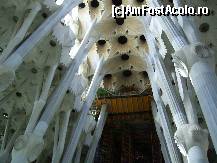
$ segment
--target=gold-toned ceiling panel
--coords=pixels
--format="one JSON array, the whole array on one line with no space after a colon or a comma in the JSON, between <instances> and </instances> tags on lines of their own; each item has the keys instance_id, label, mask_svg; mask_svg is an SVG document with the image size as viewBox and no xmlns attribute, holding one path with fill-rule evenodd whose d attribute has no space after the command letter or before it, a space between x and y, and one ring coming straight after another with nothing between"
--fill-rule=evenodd
<instances>
[{"instance_id":1,"label":"gold-toned ceiling panel","mask_svg":"<svg viewBox=\"0 0 217 163\"><path fill-rule=\"evenodd\" d=\"M95 106L98 107L99 107L104 104L108 104L109 106L109 110L108 108L109 113L113 114L124 113L132 113L145 112L150 111L151 105L151 101L152 97L150 96L134 96L132 97L127 97L109 98L97 99L95 102Z\"/></svg>"}]
</instances>

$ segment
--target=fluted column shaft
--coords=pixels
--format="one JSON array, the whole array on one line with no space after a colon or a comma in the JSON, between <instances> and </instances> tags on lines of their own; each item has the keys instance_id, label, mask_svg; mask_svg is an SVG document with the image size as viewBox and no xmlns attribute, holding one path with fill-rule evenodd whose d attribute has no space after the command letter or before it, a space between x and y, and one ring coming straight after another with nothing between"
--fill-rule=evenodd
<instances>
[{"instance_id":1,"label":"fluted column shaft","mask_svg":"<svg viewBox=\"0 0 217 163\"><path fill-rule=\"evenodd\" d=\"M150 65L154 64L155 68L155 70L158 74L158 77L162 84L163 90L166 94L170 108L174 121L177 127L177 128L183 124L186 124L187 122L186 116L185 115L183 111L184 111L184 108L180 98L176 93L175 89L172 84L171 82L172 80L168 73L164 64L162 58L159 53L156 49L155 39L154 39L153 35L151 35L149 31L146 31L145 34L148 46L149 46L150 56L151 54L149 61L148 61ZM146 25L147 21L144 17L144 25L145 23Z\"/></svg>"},{"instance_id":2,"label":"fluted column shaft","mask_svg":"<svg viewBox=\"0 0 217 163\"><path fill-rule=\"evenodd\" d=\"M162 57L158 55L159 58L155 57L156 63L156 67L159 68L155 70L158 71L159 79L162 80L162 86L163 92L165 92L167 97L171 112L173 116L174 121L177 127L177 128L183 124L187 124L187 120L185 115L184 112L184 108L180 98L176 93L175 89L172 84L171 82L172 80L168 73L164 64L161 58L159 57Z\"/></svg>"},{"instance_id":3,"label":"fluted column shaft","mask_svg":"<svg viewBox=\"0 0 217 163\"><path fill-rule=\"evenodd\" d=\"M195 100L191 97L192 93L191 91L193 90L191 88L192 86L188 84L188 79L183 78L178 72L176 68L175 69L176 73L176 77L180 95L184 105L187 118L187 119L190 125L191 124L198 124L198 120L196 107ZM188 85L188 89L187 87L186 85Z\"/></svg>"},{"instance_id":4,"label":"fluted column shaft","mask_svg":"<svg viewBox=\"0 0 217 163\"><path fill-rule=\"evenodd\" d=\"M193 86L200 103L204 116L208 125L209 130L216 150L217 149L216 136L217 130L215 125L213 126L216 122L215 122L217 103L216 104L217 98L217 86L216 88L217 78L213 68L215 64L212 52L205 46L201 44L189 45L189 40L187 40L185 35L177 29L173 21L168 17L160 17L163 26L163 30L165 31L171 42L176 52L174 55L175 59L175 65L179 70L180 74L184 77L190 77ZM195 40L192 39L191 41L193 44ZM155 7L159 4L155 3ZM206 95L205 97L204 92ZM194 34L196 33L191 33Z\"/></svg>"},{"instance_id":5,"label":"fluted column shaft","mask_svg":"<svg viewBox=\"0 0 217 163\"><path fill-rule=\"evenodd\" d=\"M93 163L96 149L104 127L106 119L108 114L107 109L107 105L103 105L101 109L100 115L98 121L97 126L94 133L93 139L87 154L85 161L85 163Z\"/></svg>"},{"instance_id":6,"label":"fluted column shaft","mask_svg":"<svg viewBox=\"0 0 217 163\"><path fill-rule=\"evenodd\" d=\"M100 74L104 63L104 59L102 57L99 62L95 73L91 83L87 94L86 99L82 107L82 111L78 121L76 127L73 129L72 134L70 141L70 142L63 157L62 163L69 163L71 162L77 146L80 136L85 124L86 117L88 113L93 101L99 85L102 80L104 76L103 74Z\"/></svg>"},{"instance_id":7,"label":"fluted column shaft","mask_svg":"<svg viewBox=\"0 0 217 163\"><path fill-rule=\"evenodd\" d=\"M157 107L159 115L160 122L163 130L163 134L166 142L167 148L168 149L171 161L177 163L182 163L181 155L180 154L174 140L171 127L169 121L167 114L165 113L166 111L166 109L161 98L159 93L159 89L155 80L154 79L154 75L155 73L153 69L149 63L148 66L148 73L152 88L153 94ZM155 113L154 111L153 109L153 113Z\"/></svg>"},{"instance_id":8,"label":"fluted column shaft","mask_svg":"<svg viewBox=\"0 0 217 163\"><path fill-rule=\"evenodd\" d=\"M189 149L187 159L189 163L209 163L209 160L208 162L206 151L202 148L198 146L194 146Z\"/></svg>"},{"instance_id":9,"label":"fluted column shaft","mask_svg":"<svg viewBox=\"0 0 217 163\"><path fill-rule=\"evenodd\" d=\"M78 143L76 151L75 160L74 158L74 163L80 163L82 150L83 146L83 141L82 143Z\"/></svg>"},{"instance_id":10,"label":"fluted column shaft","mask_svg":"<svg viewBox=\"0 0 217 163\"><path fill-rule=\"evenodd\" d=\"M171 139L173 139L173 137L171 134L169 138L165 136L164 132L166 132L164 128L169 126L163 126L161 118L159 112L158 114L159 108L158 110L155 102L152 102L152 113L154 117L155 126L159 140L160 140L161 148L161 149L165 162L170 163L176 162L178 163L182 163L179 160L175 161L173 160L179 159L179 154L178 150L174 151L171 147L174 147L170 145L168 140ZM175 144L175 142L173 142L173 146L177 148ZM163 133L162 132L160 127L162 127ZM160 120L156 120L157 117ZM161 124L160 125L158 121L160 121Z\"/></svg>"},{"instance_id":11,"label":"fluted column shaft","mask_svg":"<svg viewBox=\"0 0 217 163\"><path fill-rule=\"evenodd\" d=\"M43 126L44 127L48 126L57 110L60 106L65 94L75 75L75 74L78 70L78 69L84 58L87 54L89 50L93 44L93 40L89 41L90 39L89 37L92 30L96 22L97 21L94 21L87 32L77 52L77 54L73 60L69 68L61 81L59 85L52 95L49 102L48 100L48 102L44 112L43 113L39 121L38 126L35 128ZM42 129L46 131L46 128Z\"/></svg>"},{"instance_id":12,"label":"fluted column shaft","mask_svg":"<svg viewBox=\"0 0 217 163\"><path fill-rule=\"evenodd\" d=\"M199 63L195 63L191 69L190 74L190 78L194 87L200 103L202 110L204 116L209 129L209 132L211 136L215 149L217 149L217 118L216 120L217 114L217 79L216 75L214 75L215 72L211 69L209 64L202 62L197 62Z\"/></svg>"},{"instance_id":13,"label":"fluted column shaft","mask_svg":"<svg viewBox=\"0 0 217 163\"><path fill-rule=\"evenodd\" d=\"M184 156L187 156L188 154L189 149L194 146L199 144L199 146L201 150L205 150L207 149L208 139L208 135L206 130L201 129L198 125L194 125L188 124L187 119L186 119L182 108L184 108L181 103L181 97L179 100L179 98L175 93L175 89L173 89L170 77L167 71L161 56L160 56L156 50L157 49L151 49L150 53L152 54L153 59L153 63L155 63L155 71L158 71L158 79L160 80L162 84L162 88L163 92L166 92L167 97L174 120L177 127L177 130L175 134L175 138L178 146L180 150ZM178 33L176 38L176 27L172 24L173 29L170 36L171 36L173 42L174 48L178 49L185 45L183 37L177 37L181 35L179 34ZM153 44L148 47L150 48L154 47L154 40L155 39L151 38L151 34L149 34L149 38L146 38L148 43L149 44ZM200 46L195 49L201 49L201 47ZM195 134L195 131L198 131L198 134ZM180 40L181 44L179 45L178 41L179 42ZM168 28L167 31L169 32ZM175 46L178 45L180 46Z\"/></svg>"},{"instance_id":14,"label":"fluted column shaft","mask_svg":"<svg viewBox=\"0 0 217 163\"><path fill-rule=\"evenodd\" d=\"M67 133L67 132L69 121L71 110L67 111L65 111L61 113L60 114L58 119L56 120L58 120L57 124L57 128L59 127L59 129L57 129L57 141L58 140L55 147L53 151L53 154L52 163L59 163L60 160L63 152L64 151L65 141ZM61 124L58 124L59 123Z\"/></svg>"}]
</instances>

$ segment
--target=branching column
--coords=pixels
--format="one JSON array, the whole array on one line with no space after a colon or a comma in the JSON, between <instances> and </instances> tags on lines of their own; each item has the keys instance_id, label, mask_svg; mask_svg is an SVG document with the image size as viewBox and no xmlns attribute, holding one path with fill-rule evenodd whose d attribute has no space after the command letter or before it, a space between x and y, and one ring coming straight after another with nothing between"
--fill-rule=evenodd
<instances>
[{"instance_id":1,"label":"branching column","mask_svg":"<svg viewBox=\"0 0 217 163\"><path fill-rule=\"evenodd\" d=\"M21 162L26 163L33 161L36 159L43 149L44 143L43 137L45 134L47 130L49 125L53 119L54 116L60 107L62 101L66 92L70 85L79 67L83 60L93 43L93 40L90 41L90 34L96 22L97 21L94 21L88 30L77 52L77 54L60 82L60 83L51 96L38 122L35 127L31 133L25 134L19 137L16 143L12 152L12 163L17 163Z\"/></svg>"},{"instance_id":2,"label":"branching column","mask_svg":"<svg viewBox=\"0 0 217 163\"><path fill-rule=\"evenodd\" d=\"M158 111L156 110L158 110L156 105L155 102L152 102L152 114L154 118L155 126L156 130L160 143L161 147L161 151L163 155L164 159L166 163L172 163L171 160L172 160L168 151L168 148L170 148L169 146L167 147L166 141L164 140L166 140L161 130L161 127L159 123L160 119L159 121L160 118L158 117L161 116L157 113ZM172 138L172 134L171 137L169 138ZM175 146L175 143L174 144Z\"/></svg>"},{"instance_id":3,"label":"branching column","mask_svg":"<svg viewBox=\"0 0 217 163\"><path fill-rule=\"evenodd\" d=\"M200 151L206 151L208 147L208 135L207 131L202 129L201 127L196 124L186 124L188 123L184 114L184 108L181 103L181 101L177 95L176 96L175 90L172 85L170 77L168 73L167 72L166 68L162 59L158 52L157 53L155 49L151 49L150 53L152 54L154 62L156 65L155 69L158 71L159 80L162 82L162 88L164 93L165 91L168 99L168 101L173 117L174 121L177 127L177 132L176 130L175 136L176 142L180 150L184 156L188 156L191 159L190 154L193 154L188 152L192 147L196 146L202 150ZM187 44L187 41L185 40L185 36L182 35L173 23L173 21L168 17L163 17L161 22L165 22L163 20L165 19L170 22L172 23L170 24L169 24L165 30L168 35L171 42L174 47L175 50L180 49L178 48L182 47ZM150 48L151 47L155 47L155 45L153 45L154 40L151 35L148 35L147 40ZM194 160L196 162L202 159L198 157ZM205 157L203 162L208 162L207 157ZM167 22L163 24L167 24Z\"/></svg>"},{"instance_id":4,"label":"branching column","mask_svg":"<svg viewBox=\"0 0 217 163\"><path fill-rule=\"evenodd\" d=\"M147 67L149 78L151 83L153 94L158 111L159 115L159 120L163 130L163 135L165 139L167 148L168 149L170 158L172 162L178 163L182 163L182 160L179 152L174 140L172 131L167 114L166 113L166 109L161 98L160 94L160 90L155 80L154 81L156 74L154 71L152 64L149 64L151 63L147 61L148 63L148 69ZM152 112L156 114L156 110L153 110L156 109L152 105L153 108ZM154 117L155 114L153 114ZM154 103L152 104L154 105Z\"/></svg>"},{"instance_id":5,"label":"branching column","mask_svg":"<svg viewBox=\"0 0 217 163\"><path fill-rule=\"evenodd\" d=\"M79 118L75 128L73 129L70 141L70 144L69 144L63 157L62 163L69 163L71 162L73 157L82 131L84 126L86 117L88 113L93 101L98 88L104 76L104 74L101 74L102 70L102 66L104 65L104 60L105 59L101 58L98 64L96 71L94 75L88 91L85 102L83 104L81 114Z\"/></svg>"},{"instance_id":6,"label":"branching column","mask_svg":"<svg viewBox=\"0 0 217 163\"><path fill-rule=\"evenodd\" d=\"M36 3L31 3L29 7L27 7L31 9L31 10L29 14L25 19L22 25L16 34L9 42L6 49L5 49L0 57L0 64L2 64L7 58L9 56L16 46L20 44L26 35L27 32L33 21L38 13L41 9L42 8L40 3L38 2L34 2Z\"/></svg>"},{"instance_id":7,"label":"branching column","mask_svg":"<svg viewBox=\"0 0 217 163\"><path fill-rule=\"evenodd\" d=\"M100 115L98 121L94 134L92 142L87 154L85 161L85 163L93 163L96 150L97 146L99 141L105 124L107 117L108 113L106 109L107 109L107 105L103 105L101 109Z\"/></svg>"},{"instance_id":8,"label":"branching column","mask_svg":"<svg viewBox=\"0 0 217 163\"><path fill-rule=\"evenodd\" d=\"M0 91L4 90L11 84L14 79L15 75L15 71L22 63L25 57L29 54L31 54L30 52L35 45L44 37L49 34L49 33L56 24L68 13L76 6L81 2L81 0L77 1L73 0L75 1L66 1L63 6L62 6L54 13L41 24L31 36L27 39L10 55L0 66L0 78L4 79L0 84Z\"/></svg>"}]
</instances>

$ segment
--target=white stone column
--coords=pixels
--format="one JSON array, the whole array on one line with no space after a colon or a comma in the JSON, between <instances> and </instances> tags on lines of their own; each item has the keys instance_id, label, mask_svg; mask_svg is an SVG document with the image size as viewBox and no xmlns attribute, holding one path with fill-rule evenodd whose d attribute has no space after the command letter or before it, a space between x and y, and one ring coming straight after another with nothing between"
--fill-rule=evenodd
<instances>
[{"instance_id":1,"label":"white stone column","mask_svg":"<svg viewBox=\"0 0 217 163\"><path fill-rule=\"evenodd\" d=\"M55 90L53 94L51 95L50 100L47 104L45 109L39 121L38 126L39 128L40 124L45 124L45 125L44 127L49 125L54 115L60 106L65 94L71 83L71 82L75 76L75 75L78 70L80 65L87 54L89 50L92 46L94 42L93 41L92 39L90 42L90 37L89 39L92 30L96 22L96 20L95 20L90 27L87 32L80 46L74 59L73 59L71 64L63 78L58 86ZM46 131L46 128L43 129L41 129Z\"/></svg>"},{"instance_id":2,"label":"white stone column","mask_svg":"<svg viewBox=\"0 0 217 163\"><path fill-rule=\"evenodd\" d=\"M0 152L0 161L1 159L0 163L2 160L2 163L8 163L10 160L10 154L13 148L14 144L22 129L23 126L24 128L25 123L25 119L21 121L18 127L15 132L12 136L7 144L5 149L4 150Z\"/></svg>"},{"instance_id":3,"label":"white stone column","mask_svg":"<svg viewBox=\"0 0 217 163\"><path fill-rule=\"evenodd\" d=\"M81 114L78 120L76 127L73 129L69 145L68 145L65 153L64 154L62 161L62 163L69 163L71 162L75 152L80 136L85 124L86 117L88 113L96 94L98 88L104 76L104 74L101 74L102 68L104 64L104 60L102 57L99 62L95 72L89 88L86 98L85 102L83 104Z\"/></svg>"},{"instance_id":4,"label":"white stone column","mask_svg":"<svg viewBox=\"0 0 217 163\"><path fill-rule=\"evenodd\" d=\"M184 107L179 95L177 95L174 87L173 86L171 81L172 81L171 77L167 71L162 59L160 55L158 54L157 53L154 57L154 59L156 63L156 67L157 75L162 84L162 89L163 93L166 93L167 98L170 109L173 116L173 119L177 127L177 128L182 125L185 124L187 124L187 121L186 116L184 111Z\"/></svg>"},{"instance_id":5,"label":"white stone column","mask_svg":"<svg viewBox=\"0 0 217 163\"><path fill-rule=\"evenodd\" d=\"M161 22L163 29L167 35L169 39L175 50L178 50L182 48L186 45L189 44L188 39L186 38L181 26L180 26L176 20L172 21L171 17L161 16L163 17L158 17L159 22ZM177 66L175 66L176 76L177 76L178 86L181 97L184 104L188 119L190 122L188 123L197 123L197 117L196 112L194 107L195 107L193 99L189 96L189 92L186 88L186 84L183 78L184 77L179 75L180 71L178 71ZM161 4L157 2L159 1L153 1L151 4L154 6L157 6ZM176 6L177 5L180 5L180 3L178 0L174 2ZM192 42L194 39L194 42L196 38L192 38Z\"/></svg>"},{"instance_id":6,"label":"white stone column","mask_svg":"<svg viewBox=\"0 0 217 163\"><path fill-rule=\"evenodd\" d=\"M157 111L158 110L156 105L155 102L152 102L152 114L154 118L155 126L158 137L160 142L162 154L163 154L164 160L167 163L172 163L172 159L174 159L173 157L171 160L170 155L168 151L168 147L169 148L171 147L167 146L166 141L166 139L163 134L161 130L161 124L159 124L160 119L159 115L160 116ZM172 134L171 137L172 139ZM178 163L177 160L176 162ZM174 144L175 146L175 143Z\"/></svg>"},{"instance_id":7,"label":"white stone column","mask_svg":"<svg viewBox=\"0 0 217 163\"><path fill-rule=\"evenodd\" d=\"M77 54L73 61L60 82L60 83L51 96L48 101L46 107L34 129L32 133L28 133L20 136L16 142L14 148L12 152L12 163L21 163L19 162L27 163L35 160L39 155L43 149L44 143L43 137L45 134L49 125L51 122L55 114L58 110L60 106L65 94L79 67L83 60L93 43L93 40L88 42L90 34L96 22L97 21L94 21L88 30L81 44L81 45L76 54Z\"/></svg>"},{"instance_id":8,"label":"white stone column","mask_svg":"<svg viewBox=\"0 0 217 163\"><path fill-rule=\"evenodd\" d=\"M178 82L179 91L184 104L187 117L190 124L198 124L198 121L196 108L200 106L196 106L196 103L194 98L192 98L192 91L193 91L191 86L188 82L189 79L186 79L181 76L178 71L176 66L175 65L175 69ZM183 30L190 43L198 43L200 39L199 32L199 31L196 27L193 21L193 18L188 16L178 16L178 22L174 21L174 23L179 31L181 31ZM174 0L173 2L175 7L179 7L182 6L182 2L179 0ZM185 86L188 85L188 88Z\"/></svg>"},{"instance_id":9,"label":"white stone column","mask_svg":"<svg viewBox=\"0 0 217 163\"><path fill-rule=\"evenodd\" d=\"M216 86L217 81L217 77L214 70L215 70L214 66L215 66L213 54L214 53L210 50L204 45L200 43L195 43L195 40L192 39L191 42L195 44L183 46L182 48L176 50L178 51L174 54L174 58L175 65L178 69L179 73L184 77L190 77L190 79L195 90L197 96L204 116L208 126L209 130L215 149L217 150L217 134L216 123L217 123L215 119L217 111L216 109L217 107L217 102L216 104L217 98L217 84ZM192 33L193 36L196 33Z\"/></svg>"},{"instance_id":10,"label":"white stone column","mask_svg":"<svg viewBox=\"0 0 217 163\"><path fill-rule=\"evenodd\" d=\"M194 146L189 149L187 159L189 163L208 163L209 161L208 162L206 151L204 151L201 147L197 146Z\"/></svg>"},{"instance_id":11,"label":"white stone column","mask_svg":"<svg viewBox=\"0 0 217 163\"><path fill-rule=\"evenodd\" d=\"M1 148L0 152L4 151L6 144L7 138L8 140L9 133L9 129L11 121L12 113L13 112L10 112L8 117L6 121L6 125L4 131L4 136L3 136L1 144Z\"/></svg>"},{"instance_id":12,"label":"white stone column","mask_svg":"<svg viewBox=\"0 0 217 163\"><path fill-rule=\"evenodd\" d=\"M0 64L2 64L7 58L18 44L20 44L22 40L23 40L26 35L26 34L34 19L38 13L41 9L41 4L38 2L34 2L36 3L31 3L29 7L27 7L31 9L31 10L29 14L25 19L22 25L16 34L9 42L6 49L5 49L0 57Z\"/></svg>"},{"instance_id":13,"label":"white stone column","mask_svg":"<svg viewBox=\"0 0 217 163\"><path fill-rule=\"evenodd\" d=\"M181 76L186 77L190 77L193 86L200 103L201 107L211 135L212 140L216 150L217 150L217 137L216 132L217 134L216 124L217 122L215 120L217 104L217 93L216 89L217 77L214 70L214 66L215 66L213 54L206 46L200 43L189 45L189 43L185 36L177 29L173 21L168 17L163 16L159 18L162 24L163 28L170 40L175 50L174 59L175 65L177 69ZM154 5L157 6L156 2ZM208 109L210 111L208 114ZM196 33L191 33L194 34Z\"/></svg>"},{"instance_id":14,"label":"white stone column","mask_svg":"<svg viewBox=\"0 0 217 163\"><path fill-rule=\"evenodd\" d=\"M196 42L198 42L200 40L200 36L199 31L194 23L194 19L193 16L179 16L181 15L177 16L178 22L179 24L182 28L186 36L191 43ZM175 7L183 7L183 3L179 0L174 0L173 2ZM192 3L188 4L191 5L192 5Z\"/></svg>"},{"instance_id":15,"label":"white stone column","mask_svg":"<svg viewBox=\"0 0 217 163\"><path fill-rule=\"evenodd\" d=\"M215 118L217 114L217 91L216 93L217 87L217 77L214 70L214 65L213 54L211 50L207 47L204 45L200 43L183 47L181 50L177 51L174 55L174 59L175 65L177 69L182 76L189 76L192 84L195 90L197 96L204 116L211 136L215 149L217 149L217 128L216 130L217 123L216 118Z\"/></svg>"},{"instance_id":16,"label":"white stone column","mask_svg":"<svg viewBox=\"0 0 217 163\"><path fill-rule=\"evenodd\" d=\"M166 92L168 100L174 121L177 127L177 132L176 130L175 136L176 142L181 152L184 156L188 156L188 151L191 147L196 146L198 145L201 149L206 151L208 147L208 135L207 131L201 128L196 124L186 124L188 123L183 112L182 107L179 102L182 101L177 98L175 98L175 91L171 86L171 80L169 74L168 74L165 66L161 57L156 50L157 49L150 49L150 54L152 54L153 63L150 64L156 63L154 64L155 71L159 71L158 74L160 80L162 84L163 90L164 88L163 92ZM153 44L148 47L154 48L154 39L150 37L152 36L149 34L147 38L148 45ZM183 64L179 64L179 66L185 70L184 72L188 72L187 69L183 68ZM197 50L201 49L200 53L204 53L204 49L199 48L198 46ZM175 104L176 105L171 105L171 104Z\"/></svg>"},{"instance_id":17,"label":"white stone column","mask_svg":"<svg viewBox=\"0 0 217 163\"><path fill-rule=\"evenodd\" d=\"M15 71L22 63L25 57L29 54L31 54L30 52L33 47L45 36L49 34L49 33L56 24L68 13L76 6L82 1L80 0L76 1L66 1L66 3L62 6L54 13L43 22L29 38L24 41L22 45L15 50L0 66L0 80L1 78L0 87L0 91L4 90L11 84L15 77Z\"/></svg>"},{"instance_id":18,"label":"white stone column","mask_svg":"<svg viewBox=\"0 0 217 163\"><path fill-rule=\"evenodd\" d=\"M25 134L28 133L32 132L40 115L43 108L46 103L48 96L51 85L52 82L54 77L57 66L58 65L52 65L54 66L50 67L48 72L46 80L44 81L41 94L38 100L35 101L34 104L30 118L25 131Z\"/></svg>"},{"instance_id":19,"label":"white stone column","mask_svg":"<svg viewBox=\"0 0 217 163\"><path fill-rule=\"evenodd\" d=\"M67 131L69 121L71 110L67 110L69 111L65 111L61 113L58 114L60 114L58 120L58 121L60 121L55 123L60 123L59 125L57 124L57 128L59 127L59 129L57 129L57 139L58 141L56 143L55 147L53 151L52 163L59 163L63 152L64 150L65 142ZM56 128L55 129L56 131Z\"/></svg>"},{"instance_id":20,"label":"white stone column","mask_svg":"<svg viewBox=\"0 0 217 163\"><path fill-rule=\"evenodd\" d=\"M178 150L177 146L176 146L173 134L171 127L166 111L166 109L160 96L159 87L158 87L154 77L155 71L154 73L153 67L155 67L151 64L151 60L147 61L148 66L147 70L151 84L152 88L152 90L155 102L156 102L157 108L159 115L159 120L163 130L163 135L165 139L168 151L170 156L171 162L180 163L182 163L182 161L180 153ZM155 109L152 113L156 113ZM153 108L154 110L154 105L153 103ZM154 117L155 114L153 114Z\"/></svg>"},{"instance_id":21,"label":"white stone column","mask_svg":"<svg viewBox=\"0 0 217 163\"><path fill-rule=\"evenodd\" d=\"M183 30L180 30L183 28L177 28L178 24L174 24L174 21L170 18L172 17L166 16L161 16L157 17L159 22L162 26L162 28L165 32L168 37L169 40L175 50L175 51L183 47L188 44L189 44L189 42ZM153 0L155 1L149 1L150 5L154 7L157 7L161 5L161 3L157 0Z\"/></svg>"},{"instance_id":22,"label":"white stone column","mask_svg":"<svg viewBox=\"0 0 217 163\"><path fill-rule=\"evenodd\" d=\"M79 142L81 143L78 143L75 156L74 163L80 163L81 155L83 146L83 142Z\"/></svg>"},{"instance_id":23,"label":"white stone column","mask_svg":"<svg viewBox=\"0 0 217 163\"><path fill-rule=\"evenodd\" d=\"M173 117L173 119L177 127L177 128L182 125L185 124L187 124L187 121L186 116L184 111L184 107L180 97L176 93L176 91L172 84L172 78L168 72L165 66L162 58L158 51L157 51L155 39L148 29L145 31L145 35L149 49L149 55L150 58L148 59L149 65L154 65L154 68L157 74L158 75L156 75L161 84L162 93L165 93L167 98L168 103L170 107L171 112ZM143 20L146 27L148 27L148 23L146 18L143 19Z\"/></svg>"},{"instance_id":24,"label":"white stone column","mask_svg":"<svg viewBox=\"0 0 217 163\"><path fill-rule=\"evenodd\" d=\"M187 156L188 163L208 163L208 161L206 152L208 149L208 131L204 129L203 130L200 126L193 124L186 124L182 126L176 131L175 136L176 142L179 148L183 155L183 156Z\"/></svg>"},{"instance_id":25,"label":"white stone column","mask_svg":"<svg viewBox=\"0 0 217 163\"><path fill-rule=\"evenodd\" d=\"M199 107L200 106L196 106L196 102L192 96L193 96L191 85L189 85L188 80L189 80L188 78L184 78L178 73L177 68L175 68L176 74L177 83L179 90L180 95L184 105L187 118L189 123L192 124L198 124L197 110L195 109ZM187 87L186 85L188 85L188 89Z\"/></svg>"},{"instance_id":26,"label":"white stone column","mask_svg":"<svg viewBox=\"0 0 217 163\"><path fill-rule=\"evenodd\" d=\"M103 105L101 109L101 110L97 124L96 129L95 128L93 139L88 151L85 161L85 163L93 163L96 150L97 146L99 141L105 124L107 117L108 114L107 109L107 105Z\"/></svg>"},{"instance_id":27,"label":"white stone column","mask_svg":"<svg viewBox=\"0 0 217 163\"><path fill-rule=\"evenodd\" d=\"M189 74L191 80L198 98L204 116L209 129L209 132L211 136L215 148L217 151L217 118L216 120L217 114L217 78L214 71L210 66L208 63L202 62L198 62L193 65Z\"/></svg>"}]
</instances>

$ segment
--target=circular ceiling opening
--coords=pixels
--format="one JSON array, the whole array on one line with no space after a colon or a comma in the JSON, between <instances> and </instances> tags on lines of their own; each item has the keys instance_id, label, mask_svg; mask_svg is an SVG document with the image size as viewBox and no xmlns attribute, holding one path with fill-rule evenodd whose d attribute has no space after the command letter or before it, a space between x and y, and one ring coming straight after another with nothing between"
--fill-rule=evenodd
<instances>
[{"instance_id":1,"label":"circular ceiling opening","mask_svg":"<svg viewBox=\"0 0 217 163\"><path fill-rule=\"evenodd\" d=\"M117 18L115 19L116 23L116 24L121 25L125 24L124 23L124 18Z\"/></svg>"},{"instance_id":2,"label":"circular ceiling opening","mask_svg":"<svg viewBox=\"0 0 217 163\"><path fill-rule=\"evenodd\" d=\"M112 75L111 74L107 74L103 77L106 79L111 79L112 77Z\"/></svg>"},{"instance_id":3,"label":"circular ceiling opening","mask_svg":"<svg viewBox=\"0 0 217 163\"><path fill-rule=\"evenodd\" d=\"M16 92L16 96L18 97L22 97L22 93L18 92Z\"/></svg>"},{"instance_id":4,"label":"circular ceiling opening","mask_svg":"<svg viewBox=\"0 0 217 163\"><path fill-rule=\"evenodd\" d=\"M50 40L49 44L50 42L50 46L55 47L56 46L56 42L54 40Z\"/></svg>"},{"instance_id":5,"label":"circular ceiling opening","mask_svg":"<svg viewBox=\"0 0 217 163\"><path fill-rule=\"evenodd\" d=\"M99 40L98 43L99 45L103 45L107 43L106 42L105 40Z\"/></svg>"},{"instance_id":6,"label":"circular ceiling opening","mask_svg":"<svg viewBox=\"0 0 217 163\"><path fill-rule=\"evenodd\" d=\"M112 4L116 6L120 6L122 4L122 0L112 0Z\"/></svg>"},{"instance_id":7,"label":"circular ceiling opening","mask_svg":"<svg viewBox=\"0 0 217 163\"><path fill-rule=\"evenodd\" d=\"M80 3L79 6L79 8L85 8L86 4L85 6L85 3Z\"/></svg>"},{"instance_id":8,"label":"circular ceiling opening","mask_svg":"<svg viewBox=\"0 0 217 163\"><path fill-rule=\"evenodd\" d=\"M128 60L129 59L129 55L125 54L122 54L121 57L122 60Z\"/></svg>"},{"instance_id":9,"label":"circular ceiling opening","mask_svg":"<svg viewBox=\"0 0 217 163\"><path fill-rule=\"evenodd\" d=\"M141 42L144 42L142 43L146 42L146 39L144 35L141 35L140 38Z\"/></svg>"},{"instance_id":10,"label":"circular ceiling opening","mask_svg":"<svg viewBox=\"0 0 217 163\"><path fill-rule=\"evenodd\" d=\"M93 8L97 8L99 6L99 2L97 0L93 0L91 1L91 5Z\"/></svg>"},{"instance_id":11,"label":"circular ceiling opening","mask_svg":"<svg viewBox=\"0 0 217 163\"><path fill-rule=\"evenodd\" d=\"M135 0L139 3L143 3L145 1L143 0Z\"/></svg>"},{"instance_id":12,"label":"circular ceiling opening","mask_svg":"<svg viewBox=\"0 0 217 163\"><path fill-rule=\"evenodd\" d=\"M126 71L123 71L123 76L126 77L130 77L132 75L132 71L128 70L124 70Z\"/></svg>"},{"instance_id":13,"label":"circular ceiling opening","mask_svg":"<svg viewBox=\"0 0 217 163\"><path fill-rule=\"evenodd\" d=\"M209 29L209 24L207 23L202 23L199 28L200 32L204 33L208 31Z\"/></svg>"},{"instance_id":14,"label":"circular ceiling opening","mask_svg":"<svg viewBox=\"0 0 217 163\"><path fill-rule=\"evenodd\" d=\"M141 72L143 73L144 78L148 78L148 73L145 71Z\"/></svg>"},{"instance_id":15,"label":"circular ceiling opening","mask_svg":"<svg viewBox=\"0 0 217 163\"><path fill-rule=\"evenodd\" d=\"M118 36L118 41L120 44L124 44L127 43L128 40L126 36L120 36L119 38Z\"/></svg>"}]
</instances>

